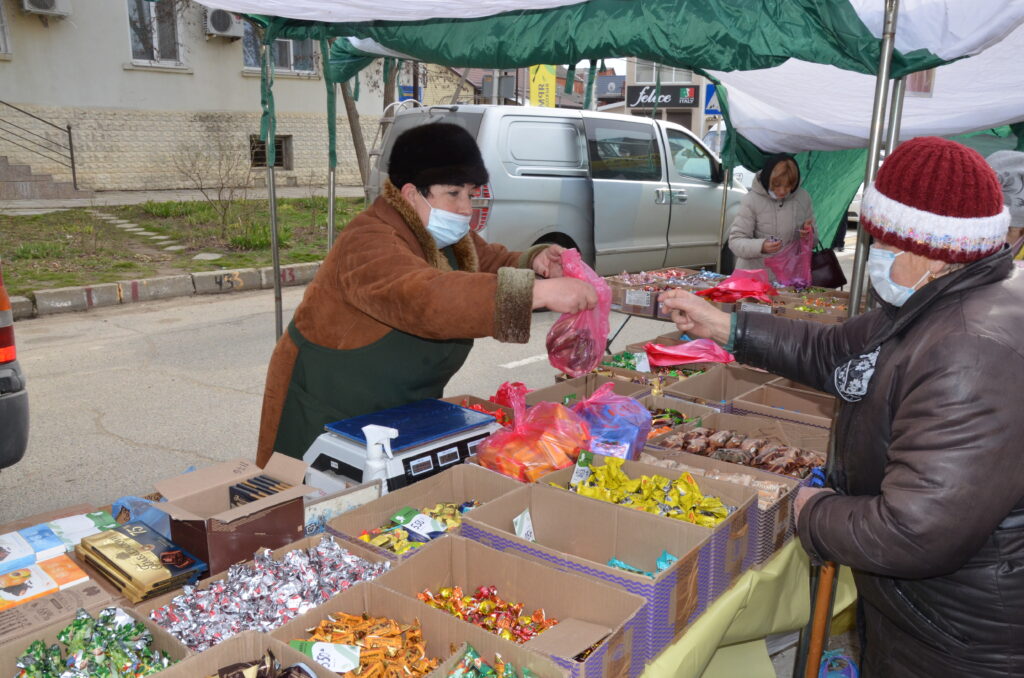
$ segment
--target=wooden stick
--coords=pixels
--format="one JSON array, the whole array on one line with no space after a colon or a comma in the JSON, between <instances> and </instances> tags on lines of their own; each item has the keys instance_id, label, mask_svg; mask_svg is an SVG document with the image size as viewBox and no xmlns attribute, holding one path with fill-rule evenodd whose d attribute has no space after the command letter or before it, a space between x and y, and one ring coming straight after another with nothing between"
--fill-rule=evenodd
<instances>
[{"instance_id":1,"label":"wooden stick","mask_svg":"<svg viewBox=\"0 0 1024 678\"><path fill-rule=\"evenodd\" d=\"M832 610L831 600L832 596L832 587L837 571L836 563L829 561L822 565L813 606L813 617L811 621L811 634L809 644L807 661L805 667L804 678L815 678L819 675L821 659L826 641L826 631L828 627Z\"/></svg>"}]
</instances>

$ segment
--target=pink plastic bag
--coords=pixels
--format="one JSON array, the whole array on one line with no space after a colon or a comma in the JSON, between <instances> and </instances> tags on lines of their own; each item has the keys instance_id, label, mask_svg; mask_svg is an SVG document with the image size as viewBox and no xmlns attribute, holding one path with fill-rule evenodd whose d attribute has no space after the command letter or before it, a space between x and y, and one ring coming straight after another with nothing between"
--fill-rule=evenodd
<instances>
[{"instance_id":1,"label":"pink plastic bag","mask_svg":"<svg viewBox=\"0 0 1024 678\"><path fill-rule=\"evenodd\" d=\"M811 267L811 258L815 242L815 233L811 230L783 247L775 254L764 258L764 263L774 274L779 284L802 288L810 286L812 282Z\"/></svg>"},{"instance_id":2,"label":"pink plastic bag","mask_svg":"<svg viewBox=\"0 0 1024 678\"><path fill-rule=\"evenodd\" d=\"M584 263L576 249L568 249L562 252L562 268L565 276L579 279L591 284L597 293L598 301L594 309L562 315L548 332L546 343L550 364L574 378L587 373L599 365L605 351L609 329L609 318L611 299L611 292L607 282Z\"/></svg>"},{"instance_id":3,"label":"pink plastic bag","mask_svg":"<svg viewBox=\"0 0 1024 678\"><path fill-rule=\"evenodd\" d=\"M637 460L646 443L651 426L651 413L636 399L613 393L614 383L608 382L601 386L587 399L576 403L573 407L573 411L583 417L589 426L591 438L589 448L593 453L633 460Z\"/></svg>"},{"instance_id":4,"label":"pink plastic bag","mask_svg":"<svg viewBox=\"0 0 1024 678\"><path fill-rule=\"evenodd\" d=\"M583 447L587 445L590 436L588 426L582 417L563 405L551 402L539 402L527 410L525 402L526 388L521 384L512 384L508 390L515 416L512 429L505 428L494 433L480 442L476 449L480 465L524 482L534 482L547 473L572 465Z\"/></svg>"},{"instance_id":5,"label":"pink plastic bag","mask_svg":"<svg viewBox=\"0 0 1024 678\"><path fill-rule=\"evenodd\" d=\"M714 362L727 363L735 361L735 357L710 339L702 338L678 345L672 346L666 346L650 343L645 344L644 349L652 366L671 366L697 362Z\"/></svg>"},{"instance_id":6,"label":"pink plastic bag","mask_svg":"<svg viewBox=\"0 0 1024 678\"><path fill-rule=\"evenodd\" d=\"M770 297L778 294L771 282L767 272L762 269L736 269L730 276L713 288L696 292L696 294L715 302L732 303L744 298L753 298L766 303L770 303Z\"/></svg>"}]
</instances>

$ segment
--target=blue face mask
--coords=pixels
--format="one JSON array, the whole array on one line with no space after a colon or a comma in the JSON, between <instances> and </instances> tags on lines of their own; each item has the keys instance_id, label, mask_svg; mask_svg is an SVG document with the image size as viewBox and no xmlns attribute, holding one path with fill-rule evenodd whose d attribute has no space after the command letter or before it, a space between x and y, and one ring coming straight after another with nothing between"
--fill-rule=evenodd
<instances>
[{"instance_id":1,"label":"blue face mask","mask_svg":"<svg viewBox=\"0 0 1024 678\"><path fill-rule=\"evenodd\" d=\"M430 213L426 228L433 238L439 249L456 243L468 234L470 229L471 216L463 215L434 207L419 193L430 209Z\"/></svg>"},{"instance_id":2,"label":"blue face mask","mask_svg":"<svg viewBox=\"0 0 1024 678\"><path fill-rule=\"evenodd\" d=\"M906 253L902 251L894 252L874 246L869 249L869 255L867 263L868 274L873 287L881 298L888 303L897 307L902 307L915 291L917 286L928 276L928 271L911 287L904 286L894 282L891 277L891 270L897 256Z\"/></svg>"}]
</instances>

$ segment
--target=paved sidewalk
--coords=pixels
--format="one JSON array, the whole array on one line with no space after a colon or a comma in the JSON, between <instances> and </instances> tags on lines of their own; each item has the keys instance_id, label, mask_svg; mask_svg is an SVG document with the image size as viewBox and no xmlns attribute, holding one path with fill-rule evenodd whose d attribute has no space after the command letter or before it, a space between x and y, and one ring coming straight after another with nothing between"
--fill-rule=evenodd
<instances>
[{"instance_id":1,"label":"paved sidewalk","mask_svg":"<svg viewBox=\"0 0 1024 678\"><path fill-rule=\"evenodd\" d=\"M168 201L201 201L205 199L198 190L184 189L173 190L129 191L99 191L91 198L23 200L14 200L0 201L0 213L15 215L37 214L65 209L137 204L149 201L159 202ZM310 196L310 188L306 186L278 186L276 190L278 198L304 198ZM340 186L336 186L336 196L340 198L347 197L361 198L365 195L361 186ZM248 188L245 195L251 199L265 199L267 195L266 187ZM314 195L327 196L327 190L325 185L313 189Z\"/></svg>"}]
</instances>

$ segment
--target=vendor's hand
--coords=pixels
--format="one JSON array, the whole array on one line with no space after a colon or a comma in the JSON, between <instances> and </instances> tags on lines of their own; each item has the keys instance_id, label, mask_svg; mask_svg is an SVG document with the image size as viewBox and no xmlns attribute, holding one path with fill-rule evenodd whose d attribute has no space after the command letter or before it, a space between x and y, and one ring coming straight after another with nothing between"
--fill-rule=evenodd
<instances>
[{"instance_id":1,"label":"vendor's hand","mask_svg":"<svg viewBox=\"0 0 1024 678\"><path fill-rule=\"evenodd\" d=\"M585 310L593 309L597 303L597 293L591 284L575 278L559 277L548 279L539 279L534 282L533 293L533 309L543 308L560 313L574 313Z\"/></svg>"},{"instance_id":2,"label":"vendor's hand","mask_svg":"<svg viewBox=\"0 0 1024 678\"><path fill-rule=\"evenodd\" d=\"M782 248L783 244L781 240L771 240L767 239L763 241L761 251L765 254L771 254L775 253Z\"/></svg>"},{"instance_id":3,"label":"vendor's hand","mask_svg":"<svg viewBox=\"0 0 1024 678\"><path fill-rule=\"evenodd\" d=\"M659 294L659 303L666 309L671 311L671 318L681 332L697 338L710 338L722 344L728 342L731 326L730 314L718 310L702 298L681 289L672 289Z\"/></svg>"},{"instance_id":4,"label":"vendor's hand","mask_svg":"<svg viewBox=\"0 0 1024 678\"><path fill-rule=\"evenodd\" d=\"M535 272L542 277L547 278L555 278L562 277L563 273L561 263L561 255L566 249L558 245L552 244L535 256L532 263L532 267Z\"/></svg>"},{"instance_id":5,"label":"vendor's hand","mask_svg":"<svg viewBox=\"0 0 1024 678\"><path fill-rule=\"evenodd\" d=\"M810 218L805 221L801 227L800 232L800 236L805 236L811 233L814 229L814 218Z\"/></svg>"},{"instance_id":6,"label":"vendor's hand","mask_svg":"<svg viewBox=\"0 0 1024 678\"><path fill-rule=\"evenodd\" d=\"M809 499L817 494L826 493L834 493L834 490L827 488L799 487L794 502L794 517L797 522L801 512Z\"/></svg>"}]
</instances>

